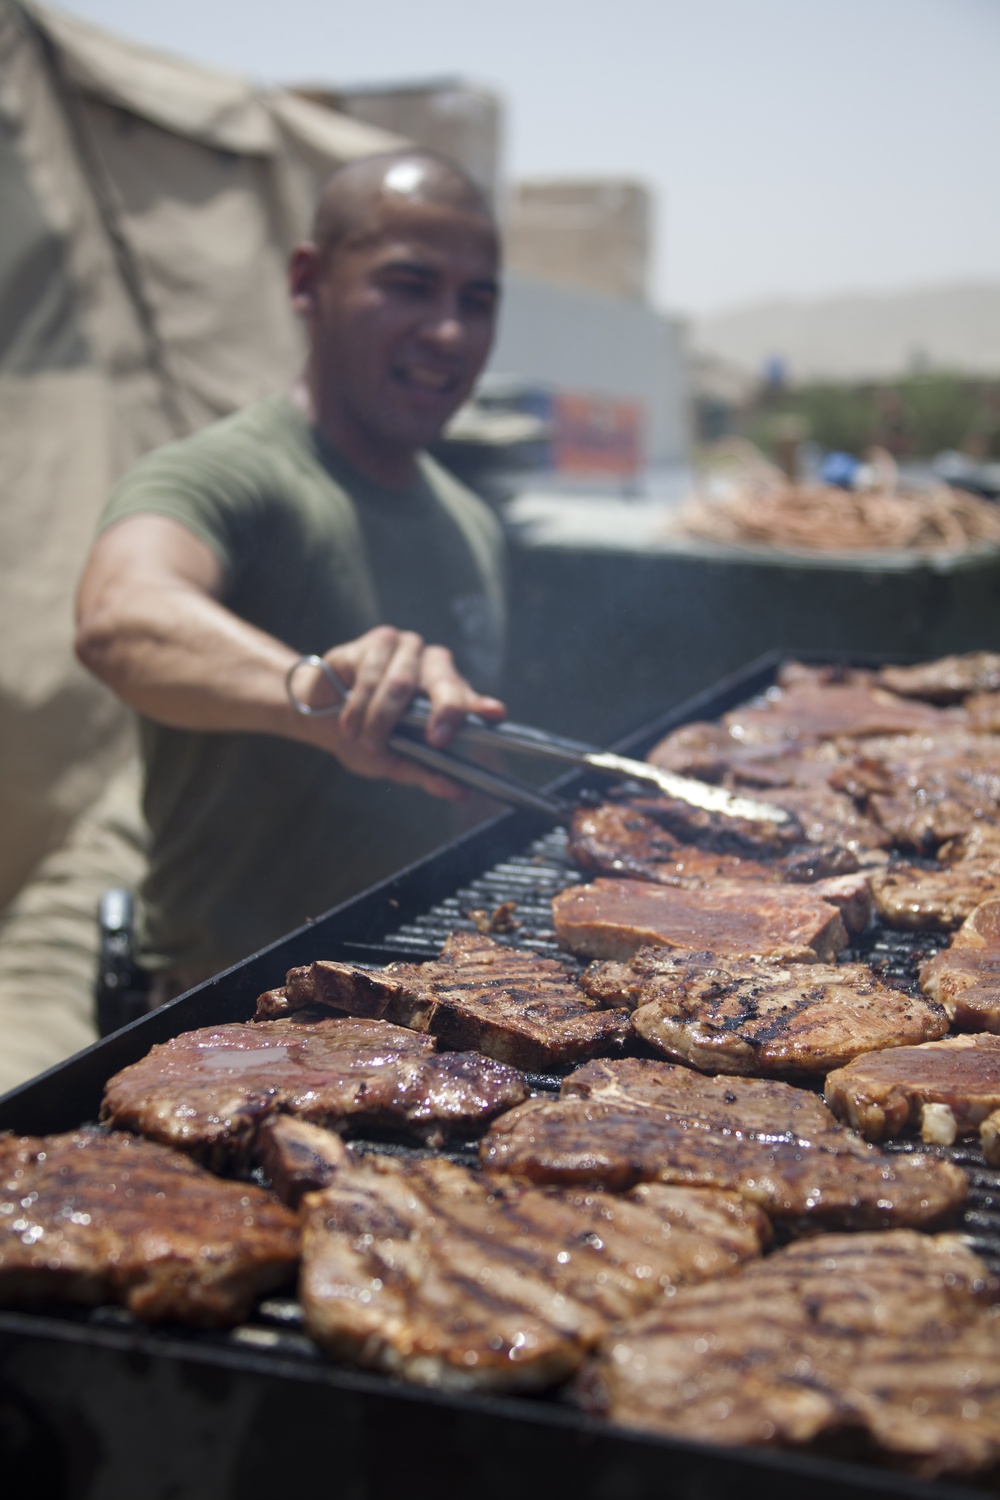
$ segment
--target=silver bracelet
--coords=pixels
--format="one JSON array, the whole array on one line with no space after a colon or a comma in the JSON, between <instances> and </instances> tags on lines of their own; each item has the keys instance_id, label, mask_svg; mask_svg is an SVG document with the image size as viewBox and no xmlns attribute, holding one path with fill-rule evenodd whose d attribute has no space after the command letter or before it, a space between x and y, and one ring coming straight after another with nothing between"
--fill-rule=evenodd
<instances>
[{"instance_id":1,"label":"silver bracelet","mask_svg":"<svg viewBox=\"0 0 1000 1500\"><path fill-rule=\"evenodd\" d=\"M350 695L350 690L336 671L321 656L310 654L299 657L289 668L285 677L286 694L294 712L305 717L328 717L338 714ZM294 687L294 676L304 665L320 670L338 697L338 701L327 706L317 707L303 701L296 693Z\"/></svg>"}]
</instances>

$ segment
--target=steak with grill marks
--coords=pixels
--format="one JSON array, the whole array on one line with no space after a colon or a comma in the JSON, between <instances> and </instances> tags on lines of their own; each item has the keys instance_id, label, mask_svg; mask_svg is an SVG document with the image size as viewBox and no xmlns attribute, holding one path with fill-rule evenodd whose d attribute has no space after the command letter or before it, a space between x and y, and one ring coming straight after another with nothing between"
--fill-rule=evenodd
<instances>
[{"instance_id":1,"label":"steak with grill marks","mask_svg":"<svg viewBox=\"0 0 1000 1500\"><path fill-rule=\"evenodd\" d=\"M339 1129L391 1130L439 1145L450 1134L476 1134L499 1112L523 1100L529 1091L521 1073L474 1053L435 1054L435 1040L382 1021L329 1018L310 1024L293 1018L208 1028L185 1033L151 1049L146 1057L117 1074L106 1085L100 1118L194 1154L212 1166L247 1162L263 1118L281 1112Z\"/></svg>"},{"instance_id":2,"label":"steak with grill marks","mask_svg":"<svg viewBox=\"0 0 1000 1500\"><path fill-rule=\"evenodd\" d=\"M308 1331L329 1353L427 1385L456 1389L539 1388L566 1377L609 1325L655 1306L682 1285L732 1273L770 1238L766 1217L735 1194L647 1185L623 1196L498 1184L443 1159L406 1162L368 1157L358 1165L338 1171L329 1190L306 1198L301 1295Z\"/></svg>"},{"instance_id":3,"label":"steak with grill marks","mask_svg":"<svg viewBox=\"0 0 1000 1500\"><path fill-rule=\"evenodd\" d=\"M634 880L598 879L587 885L570 887L552 899L554 927L562 945L587 957L624 959L643 946L658 946L691 950L708 949L719 954L771 956L796 963L830 959L847 945L847 935L840 911L808 886L774 886L722 880L707 888L683 889Z\"/></svg>"},{"instance_id":4,"label":"steak with grill marks","mask_svg":"<svg viewBox=\"0 0 1000 1500\"><path fill-rule=\"evenodd\" d=\"M856 1058L847 1066L829 1074L825 1086L825 1100L836 1115L872 1141L898 1136L909 1128L919 1129L925 1143L951 1145L958 1135L973 1132L990 1113L1000 1108L1000 1036L982 1034L955 1036L917 1046L902 1046Z\"/></svg>"},{"instance_id":5,"label":"steak with grill marks","mask_svg":"<svg viewBox=\"0 0 1000 1500\"><path fill-rule=\"evenodd\" d=\"M800 1078L829 1072L865 1052L934 1040L948 1031L947 1016L938 1004L910 997L879 982L866 964L792 965L722 958L710 953L689 953L645 948L626 963L594 964L580 978L584 989L603 1002L633 1006L633 1027L658 1053L706 1072L780 1078Z\"/></svg>"},{"instance_id":6,"label":"steak with grill marks","mask_svg":"<svg viewBox=\"0 0 1000 1500\"><path fill-rule=\"evenodd\" d=\"M1000 1314L994 1302L998 1288L984 1265L955 1235L927 1236L903 1230L882 1234L830 1235L801 1241L748 1266L726 1280L681 1290L669 1302L609 1336L578 1378L577 1395L584 1407L625 1425L717 1444L803 1447L822 1439L825 1452L840 1438L856 1450L858 1437L921 1478L986 1469L1000 1460Z\"/></svg>"},{"instance_id":7,"label":"steak with grill marks","mask_svg":"<svg viewBox=\"0 0 1000 1500\"><path fill-rule=\"evenodd\" d=\"M967 1197L968 1183L961 1169L924 1155L890 1157L840 1126L817 1095L781 1082L735 1077L706 1077L685 1067L640 1059L588 1063L564 1080L559 1100L533 1098L496 1122L479 1147L485 1168L524 1181L622 1189L644 1180L736 1190L792 1230L813 1231L826 1228L929 1227L949 1221Z\"/></svg>"},{"instance_id":8,"label":"steak with grill marks","mask_svg":"<svg viewBox=\"0 0 1000 1500\"><path fill-rule=\"evenodd\" d=\"M950 948L937 954L922 966L919 977L922 990L940 1003L956 1029L964 1031L1000 1033L1000 898L984 902L973 910L953 937Z\"/></svg>"},{"instance_id":9,"label":"steak with grill marks","mask_svg":"<svg viewBox=\"0 0 1000 1500\"><path fill-rule=\"evenodd\" d=\"M289 973L286 989L292 1003L326 1006L357 1015L380 1016L433 1034L449 1047L474 1047L488 1056L528 1069L541 1070L575 1065L621 1047L631 1030L626 1013L600 1009L582 990L562 963L502 944L478 933L452 932L437 959L420 964L393 964L379 972L348 964L321 961Z\"/></svg>"},{"instance_id":10,"label":"steak with grill marks","mask_svg":"<svg viewBox=\"0 0 1000 1500\"><path fill-rule=\"evenodd\" d=\"M153 1321L175 1320L200 1326L219 1326L238 1322L247 1315L257 1294L284 1283L299 1258L299 1233L296 1218L258 1186L220 1181L181 1153L125 1134L82 1131L42 1137L0 1136L0 1302L6 1305L47 1299L94 1305L110 1301L123 1302L136 1316Z\"/></svg>"}]
</instances>

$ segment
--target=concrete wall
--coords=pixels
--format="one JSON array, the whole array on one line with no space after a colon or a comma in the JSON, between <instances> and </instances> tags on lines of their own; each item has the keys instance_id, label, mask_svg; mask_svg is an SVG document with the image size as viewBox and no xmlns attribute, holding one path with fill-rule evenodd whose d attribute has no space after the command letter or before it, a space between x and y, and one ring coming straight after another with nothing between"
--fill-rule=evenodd
<instances>
[{"instance_id":1,"label":"concrete wall","mask_svg":"<svg viewBox=\"0 0 1000 1500\"><path fill-rule=\"evenodd\" d=\"M642 183L621 179L525 181L514 185L509 198L504 240L509 267L518 272L573 288L644 301L649 293L652 205L649 191Z\"/></svg>"},{"instance_id":2,"label":"concrete wall","mask_svg":"<svg viewBox=\"0 0 1000 1500\"><path fill-rule=\"evenodd\" d=\"M641 400L646 410L648 461L655 466L681 461L687 442L687 426L680 323L638 302L564 288L511 271L507 273L498 339L486 374L537 384L548 384L565 391L611 395Z\"/></svg>"}]
</instances>

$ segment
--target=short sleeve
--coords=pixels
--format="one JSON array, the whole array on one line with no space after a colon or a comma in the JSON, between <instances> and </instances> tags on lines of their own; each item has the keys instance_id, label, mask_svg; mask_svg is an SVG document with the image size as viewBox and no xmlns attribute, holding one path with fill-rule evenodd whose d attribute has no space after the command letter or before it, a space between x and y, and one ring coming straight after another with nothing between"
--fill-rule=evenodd
<instances>
[{"instance_id":1,"label":"short sleeve","mask_svg":"<svg viewBox=\"0 0 1000 1500\"><path fill-rule=\"evenodd\" d=\"M162 447L143 457L114 488L97 525L99 534L121 520L138 514L158 514L176 521L205 543L217 558L229 585L237 578L248 559L246 550L254 545L253 517L259 509L260 486L251 469L232 444L222 441L217 427Z\"/></svg>"}]
</instances>

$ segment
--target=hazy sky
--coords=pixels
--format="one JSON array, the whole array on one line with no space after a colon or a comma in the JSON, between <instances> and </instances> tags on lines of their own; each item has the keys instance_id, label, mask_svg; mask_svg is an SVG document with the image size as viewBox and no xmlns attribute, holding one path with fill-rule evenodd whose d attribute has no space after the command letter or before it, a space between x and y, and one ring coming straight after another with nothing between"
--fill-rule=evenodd
<instances>
[{"instance_id":1,"label":"hazy sky","mask_svg":"<svg viewBox=\"0 0 1000 1500\"><path fill-rule=\"evenodd\" d=\"M182 0L62 0L61 7L100 24L200 61L268 81L375 82L456 75L497 88L508 102L507 168L515 176L622 174L647 180L657 197L656 293L663 305L698 313L762 298L915 287L942 282L1000 279L1000 0L501 0Z\"/></svg>"}]
</instances>

